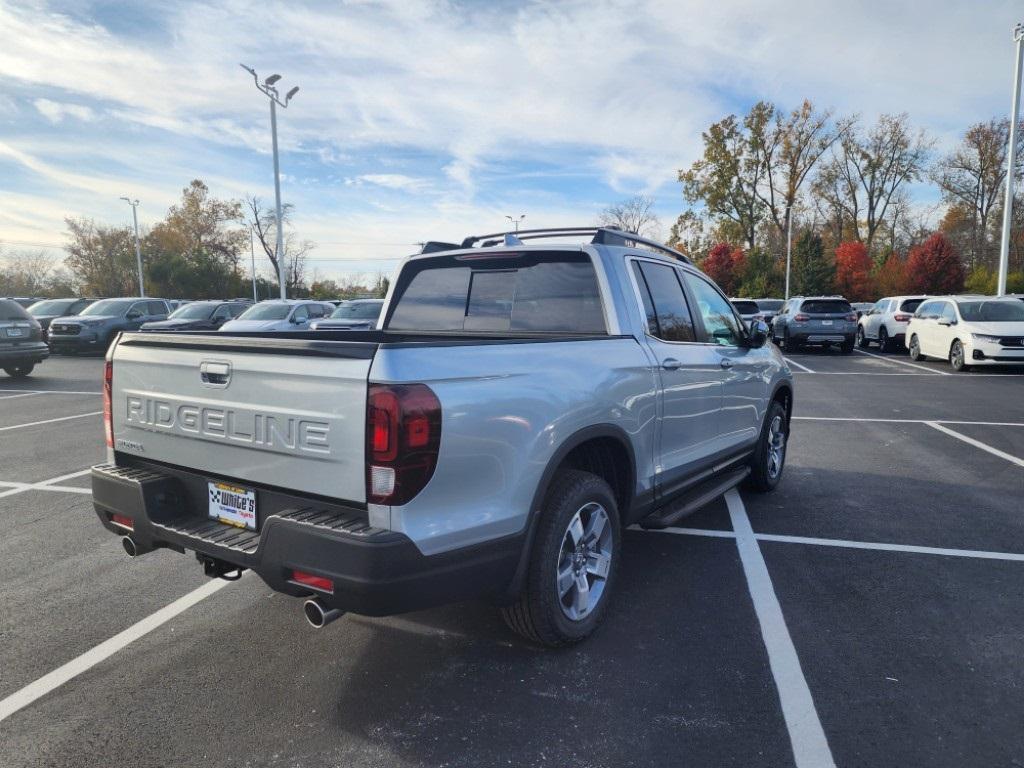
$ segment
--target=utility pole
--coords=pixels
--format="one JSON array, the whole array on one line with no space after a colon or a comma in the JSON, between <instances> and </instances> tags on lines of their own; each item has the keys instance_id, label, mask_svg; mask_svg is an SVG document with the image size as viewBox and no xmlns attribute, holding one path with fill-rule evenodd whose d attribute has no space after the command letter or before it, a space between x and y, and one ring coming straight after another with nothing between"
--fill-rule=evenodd
<instances>
[{"instance_id":1,"label":"utility pole","mask_svg":"<svg viewBox=\"0 0 1024 768\"><path fill-rule=\"evenodd\" d=\"M526 217L526 214L523 214L518 217L514 217L509 215L504 216L514 224L515 233L518 233L519 227L520 222Z\"/></svg>"},{"instance_id":2,"label":"utility pole","mask_svg":"<svg viewBox=\"0 0 1024 768\"><path fill-rule=\"evenodd\" d=\"M126 196L119 198L129 203L128 204L132 207L134 228L134 241L137 260L137 264L139 284L139 293L140 297L145 297L143 274L137 216L137 206L140 204L138 199L133 200Z\"/></svg>"},{"instance_id":3,"label":"utility pole","mask_svg":"<svg viewBox=\"0 0 1024 768\"><path fill-rule=\"evenodd\" d=\"M255 70L243 64L239 65L252 75L257 88L269 98L271 119L274 176L276 211L276 237L275 256L277 261L280 290L280 296L282 300L286 299L286 276L283 250L283 222L280 186L279 159L277 131L276 106L286 108L291 99L299 90L298 86L293 87L282 100L275 85L281 79L281 75L274 74L266 78L264 82L260 83Z\"/></svg>"},{"instance_id":4,"label":"utility pole","mask_svg":"<svg viewBox=\"0 0 1024 768\"><path fill-rule=\"evenodd\" d=\"M785 300L789 300L790 294L791 257L792 235L792 218L790 204L786 208L787 231L786 266L785 289Z\"/></svg>"},{"instance_id":5,"label":"utility pole","mask_svg":"<svg viewBox=\"0 0 1024 768\"><path fill-rule=\"evenodd\" d=\"M1020 115L1020 99L1022 68L1024 61L1024 23L1019 23L1014 27L1013 36L1016 45L1015 66L1009 139L1007 155L1006 194L1003 215L1002 235L1001 239L997 294L1001 296L1006 294L1013 205L1016 168L1016 154L1017 132Z\"/></svg>"},{"instance_id":6,"label":"utility pole","mask_svg":"<svg viewBox=\"0 0 1024 768\"><path fill-rule=\"evenodd\" d=\"M253 295L253 299L254 303L258 303L256 270L255 266L254 243L254 235L253 228L250 226L251 267Z\"/></svg>"}]
</instances>

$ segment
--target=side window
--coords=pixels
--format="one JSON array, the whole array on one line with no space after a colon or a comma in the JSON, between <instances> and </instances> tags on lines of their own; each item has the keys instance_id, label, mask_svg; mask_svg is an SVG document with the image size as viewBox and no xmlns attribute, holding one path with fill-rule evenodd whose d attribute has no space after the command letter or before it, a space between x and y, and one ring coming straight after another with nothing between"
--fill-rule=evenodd
<instances>
[{"instance_id":1,"label":"side window","mask_svg":"<svg viewBox=\"0 0 1024 768\"><path fill-rule=\"evenodd\" d=\"M300 305L294 312L293 318L297 322L303 322L309 319L309 314L307 305Z\"/></svg>"},{"instance_id":2,"label":"side window","mask_svg":"<svg viewBox=\"0 0 1024 768\"><path fill-rule=\"evenodd\" d=\"M957 321L956 312L951 302L944 302L940 317L940 321L953 323Z\"/></svg>"},{"instance_id":3,"label":"side window","mask_svg":"<svg viewBox=\"0 0 1024 768\"><path fill-rule=\"evenodd\" d=\"M213 320L226 320L232 317L230 305L220 305L218 307L213 315Z\"/></svg>"},{"instance_id":4,"label":"side window","mask_svg":"<svg viewBox=\"0 0 1024 768\"><path fill-rule=\"evenodd\" d=\"M885 313L888 309L889 301L883 299L876 302L874 309L877 313Z\"/></svg>"},{"instance_id":5,"label":"side window","mask_svg":"<svg viewBox=\"0 0 1024 768\"><path fill-rule=\"evenodd\" d=\"M248 308L249 305L241 304L228 305L228 313L231 318L235 318L237 317Z\"/></svg>"},{"instance_id":6,"label":"side window","mask_svg":"<svg viewBox=\"0 0 1024 768\"><path fill-rule=\"evenodd\" d=\"M644 301L648 317L648 323L651 334L660 339L671 342L692 342L696 340L692 317L676 269L671 266L642 261L634 262L639 268L638 282L641 288L641 295L649 290L649 298Z\"/></svg>"},{"instance_id":7,"label":"side window","mask_svg":"<svg viewBox=\"0 0 1024 768\"><path fill-rule=\"evenodd\" d=\"M146 316L147 312L148 302L135 302L130 308L126 314L126 316L133 313L142 316Z\"/></svg>"},{"instance_id":8,"label":"side window","mask_svg":"<svg viewBox=\"0 0 1024 768\"><path fill-rule=\"evenodd\" d=\"M659 331L656 313L647 286L640 268L639 262L633 261L632 266L634 276L642 301L646 318L647 326L647 331L651 336L658 337Z\"/></svg>"},{"instance_id":9,"label":"side window","mask_svg":"<svg viewBox=\"0 0 1024 768\"><path fill-rule=\"evenodd\" d=\"M163 301L150 301L148 304L148 315L162 315L167 314L167 308Z\"/></svg>"},{"instance_id":10,"label":"side window","mask_svg":"<svg viewBox=\"0 0 1024 768\"><path fill-rule=\"evenodd\" d=\"M916 316L925 319L937 319L940 309L941 302L935 302L933 301L922 304L917 311Z\"/></svg>"},{"instance_id":11,"label":"side window","mask_svg":"<svg viewBox=\"0 0 1024 768\"><path fill-rule=\"evenodd\" d=\"M738 321L730 304L711 284L702 278L686 273L684 278L693 293L706 330L709 342L725 346L739 346L743 337Z\"/></svg>"}]
</instances>

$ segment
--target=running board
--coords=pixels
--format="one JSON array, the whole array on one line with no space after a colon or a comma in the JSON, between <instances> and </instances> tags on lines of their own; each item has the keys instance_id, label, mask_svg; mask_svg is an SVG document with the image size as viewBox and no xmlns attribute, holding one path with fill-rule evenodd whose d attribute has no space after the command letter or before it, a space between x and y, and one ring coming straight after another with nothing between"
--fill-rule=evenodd
<instances>
[{"instance_id":1,"label":"running board","mask_svg":"<svg viewBox=\"0 0 1024 768\"><path fill-rule=\"evenodd\" d=\"M697 511L721 496L747 478L751 472L750 467L744 466L713 477L695 487L638 522L641 527L647 529L661 529L671 526L683 518Z\"/></svg>"}]
</instances>

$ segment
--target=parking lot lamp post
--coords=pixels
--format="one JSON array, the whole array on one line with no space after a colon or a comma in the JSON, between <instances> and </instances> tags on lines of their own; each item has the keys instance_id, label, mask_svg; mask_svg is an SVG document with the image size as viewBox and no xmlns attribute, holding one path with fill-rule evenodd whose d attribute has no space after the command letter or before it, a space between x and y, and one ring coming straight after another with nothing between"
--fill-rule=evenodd
<instances>
[{"instance_id":1,"label":"parking lot lamp post","mask_svg":"<svg viewBox=\"0 0 1024 768\"><path fill-rule=\"evenodd\" d=\"M523 214L518 217L514 217L506 214L505 218L509 219L514 225L515 230L516 234L518 231L519 225L522 220L525 219L526 214Z\"/></svg>"},{"instance_id":2,"label":"parking lot lamp post","mask_svg":"<svg viewBox=\"0 0 1024 768\"><path fill-rule=\"evenodd\" d=\"M250 239L251 261L252 289L253 287L253 302L258 304L257 285L257 280L255 264L254 245L254 232L252 227L250 227Z\"/></svg>"},{"instance_id":3,"label":"parking lot lamp post","mask_svg":"<svg viewBox=\"0 0 1024 768\"><path fill-rule=\"evenodd\" d=\"M1024 61L1024 23L1018 23L1014 29L1014 40L1016 44L1015 69L1009 137L1009 143L1007 155L1006 194L1004 206L998 278L997 295L1005 295L1007 286L1008 263L1014 195L1014 187L1016 168L1016 148L1018 124L1020 116L1020 99L1022 68Z\"/></svg>"},{"instance_id":4,"label":"parking lot lamp post","mask_svg":"<svg viewBox=\"0 0 1024 768\"><path fill-rule=\"evenodd\" d=\"M132 207L134 228L134 241L137 260L137 264L139 283L139 293L140 297L145 297L143 274L137 216L137 207L139 203L138 199L133 200L125 196L120 198L128 203Z\"/></svg>"},{"instance_id":5,"label":"parking lot lamp post","mask_svg":"<svg viewBox=\"0 0 1024 768\"><path fill-rule=\"evenodd\" d=\"M293 87L282 100L276 87L276 83L282 78L279 74L274 74L266 78L262 84L258 79L255 70L241 63L240 66L252 75L257 88L268 97L270 104L276 212L276 236L275 257L277 261L280 290L280 297L283 301L286 297L285 268L283 254L283 225L280 186L279 157L277 135L276 106L286 108L291 99L299 90L298 86Z\"/></svg>"},{"instance_id":6,"label":"parking lot lamp post","mask_svg":"<svg viewBox=\"0 0 1024 768\"><path fill-rule=\"evenodd\" d=\"M791 208L788 204L786 208L787 232L786 265L785 290L785 300L788 300L790 295L791 256L792 236L792 223Z\"/></svg>"}]
</instances>

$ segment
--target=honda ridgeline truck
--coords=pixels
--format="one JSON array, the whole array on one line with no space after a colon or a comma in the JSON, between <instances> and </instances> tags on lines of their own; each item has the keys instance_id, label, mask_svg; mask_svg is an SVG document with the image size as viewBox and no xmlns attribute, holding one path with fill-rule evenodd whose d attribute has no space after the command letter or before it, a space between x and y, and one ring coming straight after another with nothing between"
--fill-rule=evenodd
<instances>
[{"instance_id":1,"label":"honda ridgeline truck","mask_svg":"<svg viewBox=\"0 0 1024 768\"><path fill-rule=\"evenodd\" d=\"M793 397L792 376L759 320L748 330L720 289L678 252L620 230L587 228L471 237L459 244L432 243L402 264L374 330L276 333L122 333L107 355L103 390L108 461L92 470L92 498L100 519L134 557L160 548L194 553L209 575L232 578L251 568L273 589L304 599L305 617L318 628L345 613L388 615L483 596L497 603L513 631L551 647L583 639L601 622L616 584L622 535L625 526L666 527L743 481L758 492L772 490L782 477Z\"/></svg>"}]
</instances>

